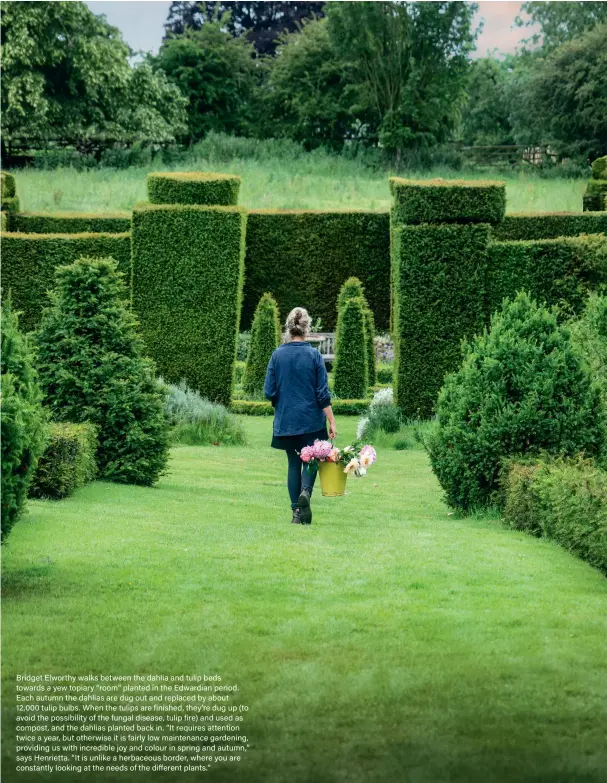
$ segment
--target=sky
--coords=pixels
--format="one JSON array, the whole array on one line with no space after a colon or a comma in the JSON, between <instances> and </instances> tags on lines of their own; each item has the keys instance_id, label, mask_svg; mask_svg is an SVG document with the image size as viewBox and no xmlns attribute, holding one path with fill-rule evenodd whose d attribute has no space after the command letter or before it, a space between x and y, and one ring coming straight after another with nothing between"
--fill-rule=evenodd
<instances>
[{"instance_id":1,"label":"sky","mask_svg":"<svg viewBox=\"0 0 607 783\"><path fill-rule=\"evenodd\" d=\"M166 0L114 0L110 1L92 0L86 3L95 14L106 14L108 22L121 30L126 41L134 50L152 51L157 52L164 33L163 25L166 20L170 3ZM528 38L536 29L513 27L515 18L519 12L522 3L498 0L493 2L486 1L478 3L479 7L478 18L484 20L484 28L477 41L476 57L482 57L495 50L501 53L512 53L522 38Z\"/></svg>"}]
</instances>

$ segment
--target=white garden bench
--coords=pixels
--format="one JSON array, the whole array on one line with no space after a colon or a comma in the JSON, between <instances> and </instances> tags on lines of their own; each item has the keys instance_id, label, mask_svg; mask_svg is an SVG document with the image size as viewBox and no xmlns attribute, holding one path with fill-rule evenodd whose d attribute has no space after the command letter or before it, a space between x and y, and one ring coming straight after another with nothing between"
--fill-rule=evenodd
<instances>
[{"instance_id":1,"label":"white garden bench","mask_svg":"<svg viewBox=\"0 0 607 783\"><path fill-rule=\"evenodd\" d=\"M335 332L318 332L309 334L307 341L316 347L322 355L325 365L332 364L335 358Z\"/></svg>"}]
</instances>

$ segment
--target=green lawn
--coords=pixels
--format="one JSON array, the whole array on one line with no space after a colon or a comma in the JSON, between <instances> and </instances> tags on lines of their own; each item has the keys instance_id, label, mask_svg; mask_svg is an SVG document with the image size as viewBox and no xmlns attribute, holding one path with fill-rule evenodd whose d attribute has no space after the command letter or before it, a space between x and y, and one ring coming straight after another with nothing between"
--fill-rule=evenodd
<instances>
[{"instance_id":1,"label":"green lawn","mask_svg":"<svg viewBox=\"0 0 607 783\"><path fill-rule=\"evenodd\" d=\"M10 775L14 699L8 681L17 673L156 673L175 674L216 673L240 685L242 702L251 705L245 729L253 744L241 766L216 767L208 780L256 783L457 783L494 782L591 783L605 780L606 583L602 575L555 545L504 529L493 519L457 519L449 514L423 450L380 450L378 462L366 478L350 480L347 497L326 500L316 494L312 527L291 526L286 496L284 455L268 448L271 419L246 419L251 444L246 448L175 448L168 475L153 489L94 483L64 502L33 502L4 549L3 652L5 780L58 779ZM168 773L145 781L198 781L204 776ZM356 420L340 419L340 444L353 436Z\"/></svg>"},{"instance_id":2,"label":"green lawn","mask_svg":"<svg viewBox=\"0 0 607 783\"><path fill-rule=\"evenodd\" d=\"M388 173L375 172L355 162L337 158L310 155L298 160L277 159L273 161L236 160L220 164L206 160L194 160L180 168L188 170L209 170L239 174L243 179L239 202L248 208L276 208L337 210L361 208L375 210L388 210L391 202L388 186ZM15 171L22 211L55 211L59 210L96 211L130 210L136 202L146 200L146 168L135 168L124 170L101 169L79 172L69 168L50 171L32 169ZM507 212L527 211L582 211L582 196L587 183L582 179L541 179L525 173L446 172L438 171L410 174L418 179L436 177L478 179L505 179L507 195Z\"/></svg>"}]
</instances>

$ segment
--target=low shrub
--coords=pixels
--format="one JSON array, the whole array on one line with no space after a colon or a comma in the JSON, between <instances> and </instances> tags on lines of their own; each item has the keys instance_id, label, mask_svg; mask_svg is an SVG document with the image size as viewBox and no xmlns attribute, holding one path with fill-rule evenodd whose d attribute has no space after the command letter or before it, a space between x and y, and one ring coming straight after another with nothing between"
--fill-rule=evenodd
<instances>
[{"instance_id":1,"label":"low shrub","mask_svg":"<svg viewBox=\"0 0 607 783\"><path fill-rule=\"evenodd\" d=\"M333 387L336 396L344 399L363 398L367 395L368 381L367 339L364 300L359 297L346 300L339 313L336 337L335 360L333 370Z\"/></svg>"},{"instance_id":2,"label":"low shrub","mask_svg":"<svg viewBox=\"0 0 607 783\"><path fill-rule=\"evenodd\" d=\"M274 410L270 402L242 400L232 400L230 410L234 413L247 415L268 416L273 415ZM333 411L335 415L360 415L367 411L369 406L369 401L365 399L341 400L332 399L331 403Z\"/></svg>"},{"instance_id":3,"label":"low shrub","mask_svg":"<svg viewBox=\"0 0 607 783\"><path fill-rule=\"evenodd\" d=\"M379 365L377 368L377 383L382 384L391 384L393 381L393 367L389 365Z\"/></svg>"},{"instance_id":4,"label":"low shrub","mask_svg":"<svg viewBox=\"0 0 607 783\"><path fill-rule=\"evenodd\" d=\"M1 539L3 543L22 513L31 481L46 438L46 417L41 405L41 394L28 341L19 330L18 318L8 302L2 302L0 363L1 367L1 390L2 394L1 421Z\"/></svg>"},{"instance_id":5,"label":"low shrub","mask_svg":"<svg viewBox=\"0 0 607 783\"><path fill-rule=\"evenodd\" d=\"M257 306L251 330L251 339L243 379L243 389L246 396L251 399L264 398L264 383L268 364L273 352L280 344L280 328L277 304L271 294L267 293L262 296Z\"/></svg>"},{"instance_id":6,"label":"low shrub","mask_svg":"<svg viewBox=\"0 0 607 783\"><path fill-rule=\"evenodd\" d=\"M136 319L125 303L126 293L123 277L113 259L80 258L76 263L58 268L56 275L56 288L51 297L51 306L45 310L40 328L36 333L37 364L44 401L57 421L77 423L91 422L99 428L99 438L96 459L101 479L151 486L165 470L168 456L168 431L164 413L164 394L154 376L152 363L144 357L143 343L136 330Z\"/></svg>"},{"instance_id":7,"label":"low shrub","mask_svg":"<svg viewBox=\"0 0 607 783\"><path fill-rule=\"evenodd\" d=\"M29 497L36 498L62 499L71 496L76 489L93 480L96 473L95 455L98 447L97 438L97 427L87 422L79 424L63 423L51 423L49 436L45 449L38 462L29 490Z\"/></svg>"},{"instance_id":8,"label":"low shrub","mask_svg":"<svg viewBox=\"0 0 607 783\"><path fill-rule=\"evenodd\" d=\"M174 443L189 445L242 445L246 443L244 428L239 420L222 405L210 401L201 397L197 391L190 389L183 380L179 385L165 384L166 395L165 414L172 429L171 436Z\"/></svg>"},{"instance_id":9,"label":"low shrub","mask_svg":"<svg viewBox=\"0 0 607 783\"><path fill-rule=\"evenodd\" d=\"M579 557L607 574L607 472L598 468L592 461L579 456L575 458L540 459L535 462L510 462L505 468L502 480L504 496L504 520L510 527L554 540Z\"/></svg>"},{"instance_id":10,"label":"low shrub","mask_svg":"<svg viewBox=\"0 0 607 783\"><path fill-rule=\"evenodd\" d=\"M448 375L440 392L437 405L437 424L428 443L432 467L442 485L448 505L466 512L478 507L487 507L496 501L501 464L505 458L522 453L528 455L546 452L557 455L572 456L583 451L588 456L599 456L603 447L604 417L599 393L571 340L569 329L558 324L555 313L533 302L526 293L522 292L512 301L506 300L502 308L491 318L491 329L463 344L463 361L458 371Z\"/></svg>"},{"instance_id":11,"label":"low shrub","mask_svg":"<svg viewBox=\"0 0 607 783\"><path fill-rule=\"evenodd\" d=\"M607 156L603 156L594 160L592 164L592 178L598 180L607 180Z\"/></svg>"},{"instance_id":12,"label":"low shrub","mask_svg":"<svg viewBox=\"0 0 607 783\"><path fill-rule=\"evenodd\" d=\"M375 393L369 405L367 415L359 422L357 430L357 438L372 441L378 433L393 434L399 432L403 422L402 412L394 403L392 389L386 388Z\"/></svg>"}]
</instances>

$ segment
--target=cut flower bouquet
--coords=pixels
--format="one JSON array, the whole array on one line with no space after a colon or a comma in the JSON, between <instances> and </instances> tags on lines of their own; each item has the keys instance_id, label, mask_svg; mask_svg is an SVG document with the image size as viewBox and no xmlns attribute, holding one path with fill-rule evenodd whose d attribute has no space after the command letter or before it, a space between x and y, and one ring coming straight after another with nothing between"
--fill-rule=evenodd
<instances>
[{"instance_id":1,"label":"cut flower bouquet","mask_svg":"<svg viewBox=\"0 0 607 783\"><path fill-rule=\"evenodd\" d=\"M316 440L313 445L304 447L300 453L301 460L318 469L319 465L326 462L342 466L344 474L352 474L356 476L362 476L366 474L367 470L376 460L376 450L370 445L363 445L357 442L342 449L337 448L329 441Z\"/></svg>"}]
</instances>

